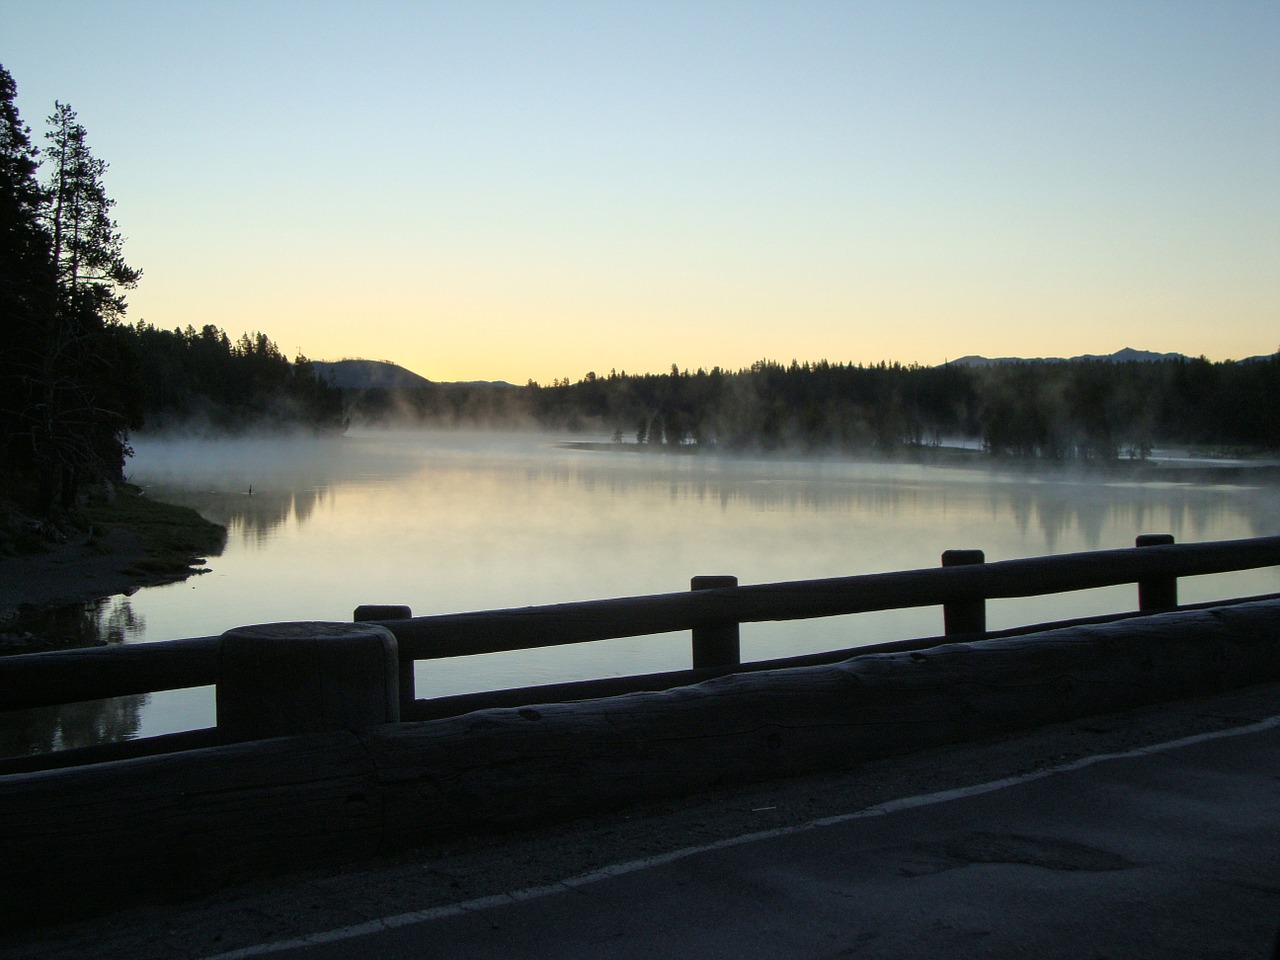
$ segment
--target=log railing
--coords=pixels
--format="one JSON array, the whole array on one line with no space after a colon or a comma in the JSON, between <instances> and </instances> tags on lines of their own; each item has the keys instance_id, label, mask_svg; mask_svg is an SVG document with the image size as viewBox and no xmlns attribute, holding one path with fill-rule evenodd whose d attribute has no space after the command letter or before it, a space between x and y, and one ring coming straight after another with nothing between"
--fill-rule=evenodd
<instances>
[{"instance_id":1,"label":"log railing","mask_svg":"<svg viewBox=\"0 0 1280 960\"><path fill-rule=\"evenodd\" d=\"M675 685L681 676L732 672L739 668L738 625L745 623L815 618L923 606L942 606L947 637L982 635L986 628L986 600L1035 596L1136 583L1140 614L1176 608L1178 578L1280 565L1280 536L1179 545L1165 534L1138 538L1137 547L985 563L981 550L947 551L939 568L792 582L739 586L733 577L697 577L688 592L414 618L406 606L369 606L355 611L367 647L370 629L388 631L395 642L371 644L399 662L399 716L410 719L433 715L413 693L413 665L415 661L692 630L694 671L665 675L677 680L633 683L618 689L650 689ZM11 710L217 684L221 706L230 668L218 658L227 646L223 636L0 657L0 710ZM499 691L460 699L471 709L510 701ZM385 678L375 668L367 688L376 693ZM595 686L605 690L612 681L597 681ZM287 655L280 669L291 670Z\"/></svg>"}]
</instances>

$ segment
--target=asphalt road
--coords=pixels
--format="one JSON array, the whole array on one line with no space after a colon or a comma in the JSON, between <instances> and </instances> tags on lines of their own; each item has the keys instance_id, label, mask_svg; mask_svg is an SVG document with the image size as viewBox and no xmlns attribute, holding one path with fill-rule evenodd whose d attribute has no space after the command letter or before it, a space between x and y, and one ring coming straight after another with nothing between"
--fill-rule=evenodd
<instances>
[{"instance_id":1,"label":"asphalt road","mask_svg":"<svg viewBox=\"0 0 1280 960\"><path fill-rule=\"evenodd\" d=\"M920 797L819 823L724 844L656 862L640 861L547 887L329 932L326 942L239 952L235 955L336 960L340 958L603 958L647 960L654 957L741 958L1097 957L1226 958L1268 955L1280 914L1280 727L1277 721L1160 750L1071 765L1050 775Z\"/></svg>"},{"instance_id":2,"label":"asphalt road","mask_svg":"<svg viewBox=\"0 0 1280 960\"><path fill-rule=\"evenodd\" d=\"M1271 957L1280 917L1280 688L1269 688L1058 726L1035 733L914 755L836 775L736 791L510 836L475 839L360 868L296 876L189 904L151 907L0 942L2 956L297 958L653 958L997 957L1160 958Z\"/></svg>"}]
</instances>

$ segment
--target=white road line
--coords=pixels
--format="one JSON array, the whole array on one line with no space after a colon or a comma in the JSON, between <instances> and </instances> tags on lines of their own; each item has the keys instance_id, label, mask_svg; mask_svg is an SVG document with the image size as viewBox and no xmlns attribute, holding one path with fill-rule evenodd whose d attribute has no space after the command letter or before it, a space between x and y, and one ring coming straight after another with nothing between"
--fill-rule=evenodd
<instances>
[{"instance_id":1,"label":"white road line","mask_svg":"<svg viewBox=\"0 0 1280 960\"><path fill-rule=\"evenodd\" d=\"M433 908L399 914L292 939L256 945L205 957L204 960L245 960L291 949L352 939L395 928L445 919L541 898L714 851L810 831L853 821L990 793L1101 763L1156 754L1213 740L1256 733L1280 727L1280 714L1249 725L1210 732L1122 752L1089 756L1068 763L986 783L894 800L850 813L823 818L792 826L763 830L645 858L610 865L555 883Z\"/></svg>"}]
</instances>

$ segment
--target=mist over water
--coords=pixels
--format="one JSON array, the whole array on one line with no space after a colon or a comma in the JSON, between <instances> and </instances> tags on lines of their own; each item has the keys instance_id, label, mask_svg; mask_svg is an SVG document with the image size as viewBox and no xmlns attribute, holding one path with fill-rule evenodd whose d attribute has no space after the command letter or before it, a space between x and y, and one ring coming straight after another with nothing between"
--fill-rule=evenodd
<instances>
[{"instance_id":1,"label":"mist over water","mask_svg":"<svg viewBox=\"0 0 1280 960\"><path fill-rule=\"evenodd\" d=\"M136 440L129 476L157 498L189 505L229 528L228 545L203 576L110 601L104 619L129 623L127 643L214 634L242 624L286 620L348 620L360 603L401 603L424 615L686 590L694 575L733 574L745 585L937 566L946 548L982 548L989 560L1131 546L1139 533L1172 533L1180 542L1262 536L1280 533L1280 490L1273 486L1118 482L1076 474L828 460L792 460L566 448L558 437L528 433L372 432L317 439ZM418 664L418 696L678 668L690 664L687 633ZM942 632L940 608L742 627L743 658L760 659ZM991 628L1135 608L1135 588L1114 588L1039 599L990 603ZM213 723L211 691L153 695L138 709L140 735ZM1182 581L1182 602L1280 591L1280 572L1269 570Z\"/></svg>"}]
</instances>

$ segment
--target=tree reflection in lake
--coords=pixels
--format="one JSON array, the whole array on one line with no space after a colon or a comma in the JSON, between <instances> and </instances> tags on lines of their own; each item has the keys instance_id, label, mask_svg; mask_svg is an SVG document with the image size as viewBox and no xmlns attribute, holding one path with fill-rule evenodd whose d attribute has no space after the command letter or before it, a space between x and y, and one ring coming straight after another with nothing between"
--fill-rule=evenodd
<instances>
[{"instance_id":1,"label":"tree reflection in lake","mask_svg":"<svg viewBox=\"0 0 1280 960\"><path fill-rule=\"evenodd\" d=\"M83 603L46 608L20 608L0 622L0 653L24 653L122 643L140 636L145 632L146 620L136 612L129 596L116 596Z\"/></svg>"},{"instance_id":2,"label":"tree reflection in lake","mask_svg":"<svg viewBox=\"0 0 1280 960\"><path fill-rule=\"evenodd\" d=\"M137 737L148 695L137 695L0 714L0 757L16 756L95 745ZM0 624L0 649L10 653L26 653L123 643L145 632L145 619L136 613L129 597L119 596L86 603L46 609L21 609Z\"/></svg>"},{"instance_id":3,"label":"tree reflection in lake","mask_svg":"<svg viewBox=\"0 0 1280 960\"><path fill-rule=\"evenodd\" d=\"M795 460L729 456L675 457L554 449L548 438L536 435L388 434L269 441L151 441L138 444L144 479L161 496L192 507L229 530L229 539L263 547L287 523L305 524L343 488L422 483L422 478L458 472L510 487L514 483L579 490L585 502L620 502L665 487L671 502L714 500L725 510L890 515L939 511L948 502L989 510L992 517L1011 517L1022 535L1038 533L1043 553L1118 546L1107 539L1108 529L1123 524L1140 533L1153 524L1183 540L1217 535L1212 528L1226 515L1245 518L1253 536L1270 536L1280 527L1274 483L1254 483L1248 469L1221 472L1220 482L1205 482L1172 468L1129 480L1124 473L977 461L965 466L933 466L902 462L867 463L849 460Z\"/></svg>"},{"instance_id":4,"label":"tree reflection in lake","mask_svg":"<svg viewBox=\"0 0 1280 960\"><path fill-rule=\"evenodd\" d=\"M127 633L147 621L133 642L213 635L244 624L303 619L349 620L360 603L404 603L421 615L678 591L699 574L734 574L747 584L932 567L949 548L983 548L988 560L1130 546L1140 533L1172 533L1180 542L1271 535L1280 532L1280 486L1244 468L1206 478L1168 469L1058 470L1007 463L935 464L684 455L564 447L556 436L389 432L337 438L162 442L142 437L130 469L151 496L192 507L230 529L228 546L205 577L145 590L134 599L136 617L123 608L101 619ZM689 663L688 636L674 635L420 663L415 676L423 696L679 668ZM741 634L744 657L762 659L941 632L941 610L933 607L823 620L745 625ZM1137 591L1124 588L989 603L988 621L994 628L1132 609ZM153 694L143 713L140 737L213 725L213 696L186 691ZM1280 572L1273 570L1186 579L1178 588L1184 603L1277 591Z\"/></svg>"},{"instance_id":5,"label":"tree reflection in lake","mask_svg":"<svg viewBox=\"0 0 1280 960\"><path fill-rule=\"evenodd\" d=\"M6 713L0 726L0 757L20 756L95 745L131 739L139 734L143 710L149 699L148 695L139 695Z\"/></svg>"}]
</instances>

